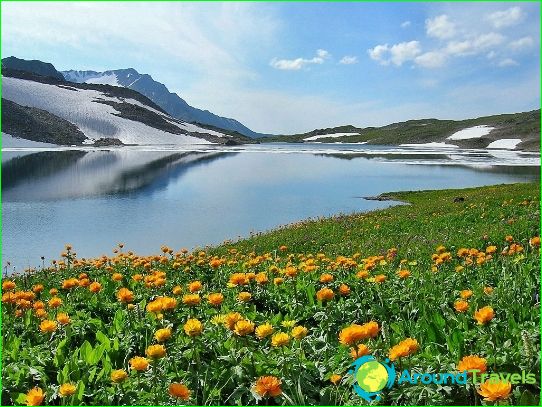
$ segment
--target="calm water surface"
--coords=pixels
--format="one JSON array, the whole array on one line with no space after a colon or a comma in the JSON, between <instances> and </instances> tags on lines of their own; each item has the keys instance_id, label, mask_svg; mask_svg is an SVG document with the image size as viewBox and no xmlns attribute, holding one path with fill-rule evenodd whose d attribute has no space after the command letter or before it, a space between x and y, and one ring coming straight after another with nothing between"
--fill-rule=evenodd
<instances>
[{"instance_id":1,"label":"calm water surface","mask_svg":"<svg viewBox=\"0 0 542 407\"><path fill-rule=\"evenodd\" d=\"M103 150L35 151L11 149L2 153L2 259L4 266L8 260L17 270L41 264L40 256L45 256L47 264L62 251L65 243L73 244L80 258L109 254L117 243L124 242L127 249L142 254L156 253L162 243L176 249L214 244L310 217L371 210L388 206L389 202L368 201L360 198L390 191L453 188L538 180L539 160L537 155L455 150L446 153L424 150L338 145L315 145L299 147L288 145L267 145L222 149L203 147L181 151L175 148L143 148Z\"/></svg>"}]
</instances>

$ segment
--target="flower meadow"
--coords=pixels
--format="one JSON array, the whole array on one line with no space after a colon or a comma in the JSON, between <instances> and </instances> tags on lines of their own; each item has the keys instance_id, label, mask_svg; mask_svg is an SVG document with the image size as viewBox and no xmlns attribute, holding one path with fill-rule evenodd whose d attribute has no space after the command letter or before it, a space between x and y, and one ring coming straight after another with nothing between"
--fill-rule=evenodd
<instances>
[{"instance_id":1,"label":"flower meadow","mask_svg":"<svg viewBox=\"0 0 542 407\"><path fill-rule=\"evenodd\" d=\"M424 405L471 404L538 404L540 388L539 294L540 290L540 239L538 231L539 204L536 192L526 187L503 188L467 193L465 203L449 204L449 195L437 195L451 208L441 216L434 208L446 209L437 199L426 202L427 195L415 195L410 205L367 214L311 221L241 242L189 252L162 246L159 254L141 257L119 243L111 255L92 259L81 259L70 244L52 265L2 279L2 405L240 405L325 405L368 404L352 390L353 377L348 372L350 364L359 357L370 354L381 360L389 358L397 368L422 373L477 371L481 373L535 373L538 383L514 384L500 380L463 385L403 384L384 391L378 404ZM411 225L433 217L425 226L435 231L412 243L418 231ZM336 253L362 241L349 227L361 231L368 241L353 252ZM303 243L291 230L307 232L311 241ZM334 239L336 246L327 245L324 239ZM400 223L410 215L411 224ZM471 244L455 244L458 239ZM449 227L444 238L444 223Z\"/></svg>"}]
</instances>

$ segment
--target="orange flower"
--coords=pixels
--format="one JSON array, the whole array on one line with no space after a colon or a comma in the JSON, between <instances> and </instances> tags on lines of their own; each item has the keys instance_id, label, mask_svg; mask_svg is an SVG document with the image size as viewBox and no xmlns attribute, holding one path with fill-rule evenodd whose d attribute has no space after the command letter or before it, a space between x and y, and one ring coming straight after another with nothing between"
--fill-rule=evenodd
<instances>
[{"instance_id":1,"label":"orange flower","mask_svg":"<svg viewBox=\"0 0 542 407\"><path fill-rule=\"evenodd\" d=\"M462 299L466 299L470 298L473 294L472 290L462 290L460 293L460 295Z\"/></svg>"},{"instance_id":2,"label":"orange flower","mask_svg":"<svg viewBox=\"0 0 542 407\"><path fill-rule=\"evenodd\" d=\"M203 329L203 324L197 319L188 319L183 328L184 328L185 333L190 336L197 336L201 334Z\"/></svg>"},{"instance_id":3,"label":"orange flower","mask_svg":"<svg viewBox=\"0 0 542 407\"><path fill-rule=\"evenodd\" d=\"M241 314L237 312L230 312L225 316L224 321L224 326L229 329L232 330L234 329L236 323L243 318Z\"/></svg>"},{"instance_id":4,"label":"orange flower","mask_svg":"<svg viewBox=\"0 0 542 407\"><path fill-rule=\"evenodd\" d=\"M117 298L119 302L130 303L134 301L134 296L133 292L128 289L123 287L122 289L121 287L117 293Z\"/></svg>"},{"instance_id":5,"label":"orange flower","mask_svg":"<svg viewBox=\"0 0 542 407\"><path fill-rule=\"evenodd\" d=\"M251 297L252 297L251 293L245 291L238 293L238 299L243 302L247 302L250 301Z\"/></svg>"},{"instance_id":6,"label":"orange flower","mask_svg":"<svg viewBox=\"0 0 542 407\"><path fill-rule=\"evenodd\" d=\"M74 384L70 383L65 383L60 386L59 391L60 396L63 397L70 396L74 394L76 390L76 386Z\"/></svg>"},{"instance_id":7,"label":"orange flower","mask_svg":"<svg viewBox=\"0 0 542 407\"><path fill-rule=\"evenodd\" d=\"M169 339L170 338L172 333L170 328L163 328L156 331L154 336L157 341L159 342L163 342Z\"/></svg>"},{"instance_id":8,"label":"orange flower","mask_svg":"<svg viewBox=\"0 0 542 407\"><path fill-rule=\"evenodd\" d=\"M339 288L339 292L342 296L346 296L350 295L351 291L351 290L349 286L345 284L341 284Z\"/></svg>"},{"instance_id":9,"label":"orange flower","mask_svg":"<svg viewBox=\"0 0 542 407\"><path fill-rule=\"evenodd\" d=\"M308 333L308 329L306 327L302 326L297 326L293 328L291 332L292 337L298 340L300 340L305 337Z\"/></svg>"},{"instance_id":10,"label":"orange flower","mask_svg":"<svg viewBox=\"0 0 542 407\"><path fill-rule=\"evenodd\" d=\"M260 325L256 328L256 336L260 339L262 339L272 334L273 332L273 328L271 324L267 323Z\"/></svg>"},{"instance_id":11,"label":"orange flower","mask_svg":"<svg viewBox=\"0 0 542 407\"><path fill-rule=\"evenodd\" d=\"M279 285L283 283L284 281L284 279L280 277L275 277L273 281L275 285Z\"/></svg>"},{"instance_id":12,"label":"orange flower","mask_svg":"<svg viewBox=\"0 0 542 407\"><path fill-rule=\"evenodd\" d=\"M62 304L62 300L58 297L52 297L48 302L49 307L53 308L57 308L58 307Z\"/></svg>"},{"instance_id":13,"label":"orange flower","mask_svg":"<svg viewBox=\"0 0 542 407\"><path fill-rule=\"evenodd\" d=\"M236 286L237 285L244 285L248 284L249 280L248 279L244 273L235 273L231 275L229 279L229 283Z\"/></svg>"},{"instance_id":14,"label":"orange flower","mask_svg":"<svg viewBox=\"0 0 542 407\"><path fill-rule=\"evenodd\" d=\"M166 348L162 345L150 345L146 350L146 355L149 357L156 359L161 358L166 356Z\"/></svg>"},{"instance_id":15,"label":"orange flower","mask_svg":"<svg viewBox=\"0 0 542 407\"><path fill-rule=\"evenodd\" d=\"M466 372L477 371L483 373L487 371L486 359L479 357L475 355L471 355L467 356L464 356L459 362L457 366L457 370L461 372L468 371Z\"/></svg>"},{"instance_id":16,"label":"orange flower","mask_svg":"<svg viewBox=\"0 0 542 407\"><path fill-rule=\"evenodd\" d=\"M58 293L58 289L54 288L53 288L49 290L49 294L53 296L57 295Z\"/></svg>"},{"instance_id":17,"label":"orange flower","mask_svg":"<svg viewBox=\"0 0 542 407\"><path fill-rule=\"evenodd\" d=\"M55 321L47 320L45 320L41 322L39 327L41 332L46 333L50 333L54 332L57 328L57 325Z\"/></svg>"},{"instance_id":18,"label":"orange flower","mask_svg":"<svg viewBox=\"0 0 542 407\"><path fill-rule=\"evenodd\" d=\"M191 393L187 386L181 383L171 383L169 386L169 394L173 397L179 398L185 401L189 399Z\"/></svg>"},{"instance_id":19,"label":"orange flower","mask_svg":"<svg viewBox=\"0 0 542 407\"><path fill-rule=\"evenodd\" d=\"M220 306L224 300L224 298L223 294L219 293L212 293L208 295L208 302L212 305L216 307Z\"/></svg>"},{"instance_id":20,"label":"orange flower","mask_svg":"<svg viewBox=\"0 0 542 407\"><path fill-rule=\"evenodd\" d=\"M248 320L241 320L237 321L234 327L234 331L237 335L242 336L248 335L254 331L254 323Z\"/></svg>"},{"instance_id":21,"label":"orange flower","mask_svg":"<svg viewBox=\"0 0 542 407\"><path fill-rule=\"evenodd\" d=\"M386 279L387 277L383 274L378 274L380 275L376 275L374 278L375 283L383 283Z\"/></svg>"},{"instance_id":22,"label":"orange flower","mask_svg":"<svg viewBox=\"0 0 542 407\"><path fill-rule=\"evenodd\" d=\"M33 389L29 390L25 397L26 405L29 406L37 406L41 405L45 397L45 395L42 389L38 387L34 387Z\"/></svg>"},{"instance_id":23,"label":"orange flower","mask_svg":"<svg viewBox=\"0 0 542 407\"><path fill-rule=\"evenodd\" d=\"M131 358L129 362L131 367L131 369L138 371L143 371L147 369L149 365L149 361L147 358L143 357L136 356L136 357Z\"/></svg>"},{"instance_id":24,"label":"orange flower","mask_svg":"<svg viewBox=\"0 0 542 407\"><path fill-rule=\"evenodd\" d=\"M15 282L14 282L10 280L4 280L2 283L2 291L9 291L15 289L16 285Z\"/></svg>"},{"instance_id":25,"label":"orange flower","mask_svg":"<svg viewBox=\"0 0 542 407\"><path fill-rule=\"evenodd\" d=\"M175 295L180 295L182 292L182 287L178 285L176 286L172 289L172 293Z\"/></svg>"},{"instance_id":26,"label":"orange flower","mask_svg":"<svg viewBox=\"0 0 542 407\"><path fill-rule=\"evenodd\" d=\"M125 380L128 376L127 372L126 371L122 369L117 369L119 370L113 370L111 374L111 381L113 381L115 383L119 383Z\"/></svg>"},{"instance_id":27,"label":"orange flower","mask_svg":"<svg viewBox=\"0 0 542 407\"><path fill-rule=\"evenodd\" d=\"M199 281L192 281L188 286L189 291L192 293L199 291L202 289L202 283Z\"/></svg>"},{"instance_id":28,"label":"orange flower","mask_svg":"<svg viewBox=\"0 0 542 407\"><path fill-rule=\"evenodd\" d=\"M350 354L353 359L356 359L369 354L370 352L369 348L364 344L358 344L357 347L352 347L350 351Z\"/></svg>"},{"instance_id":29,"label":"orange flower","mask_svg":"<svg viewBox=\"0 0 542 407\"><path fill-rule=\"evenodd\" d=\"M334 291L326 287L319 290L316 294L317 300L320 301L328 301L333 299L334 295Z\"/></svg>"},{"instance_id":30,"label":"orange flower","mask_svg":"<svg viewBox=\"0 0 542 407\"><path fill-rule=\"evenodd\" d=\"M275 347L285 346L289 344L290 340L290 336L286 333L280 332L272 336L272 346Z\"/></svg>"},{"instance_id":31,"label":"orange flower","mask_svg":"<svg viewBox=\"0 0 542 407\"><path fill-rule=\"evenodd\" d=\"M412 273L408 270L404 269L399 271L398 270L397 274L399 278L404 279L408 278L411 274Z\"/></svg>"},{"instance_id":32,"label":"orange flower","mask_svg":"<svg viewBox=\"0 0 542 407\"><path fill-rule=\"evenodd\" d=\"M541 241L540 237L536 236L536 237L531 238L529 242L531 246L531 247L535 248L536 247L540 247Z\"/></svg>"},{"instance_id":33,"label":"orange flower","mask_svg":"<svg viewBox=\"0 0 542 407\"><path fill-rule=\"evenodd\" d=\"M69 315L66 313L58 313L57 316L57 320L60 324L65 325L69 324L71 321Z\"/></svg>"},{"instance_id":34,"label":"orange flower","mask_svg":"<svg viewBox=\"0 0 542 407\"><path fill-rule=\"evenodd\" d=\"M419 349L419 345L416 339L411 338L407 338L391 348L389 352L389 357L391 361L393 361L399 358L409 356L414 353Z\"/></svg>"},{"instance_id":35,"label":"orange flower","mask_svg":"<svg viewBox=\"0 0 542 407\"><path fill-rule=\"evenodd\" d=\"M468 309L469 305L469 303L463 300L458 300L454 303L454 307L456 311L461 313L466 311Z\"/></svg>"},{"instance_id":36,"label":"orange flower","mask_svg":"<svg viewBox=\"0 0 542 407\"><path fill-rule=\"evenodd\" d=\"M184 295L182 300L185 305L194 306L200 304L201 300L200 296L197 294L186 294L188 295Z\"/></svg>"},{"instance_id":37,"label":"orange flower","mask_svg":"<svg viewBox=\"0 0 542 407\"><path fill-rule=\"evenodd\" d=\"M44 290L44 286L41 284L36 284L38 285L34 285L32 289L33 292L38 293L42 292Z\"/></svg>"},{"instance_id":38,"label":"orange flower","mask_svg":"<svg viewBox=\"0 0 542 407\"><path fill-rule=\"evenodd\" d=\"M485 401L489 401L494 402L499 400L503 400L508 398L511 392L511 382L490 379L485 382L481 384L479 389L477 392L483 397Z\"/></svg>"},{"instance_id":39,"label":"orange flower","mask_svg":"<svg viewBox=\"0 0 542 407\"><path fill-rule=\"evenodd\" d=\"M474 312L474 319L476 319L479 325L483 325L487 323L493 319L495 315L493 310L490 306L486 306Z\"/></svg>"},{"instance_id":40,"label":"orange flower","mask_svg":"<svg viewBox=\"0 0 542 407\"><path fill-rule=\"evenodd\" d=\"M379 328L378 323L372 321L363 325L353 324L341 330L339 334L339 340L341 344L346 345L351 345L364 339L375 337L379 333Z\"/></svg>"},{"instance_id":41,"label":"orange flower","mask_svg":"<svg viewBox=\"0 0 542 407\"><path fill-rule=\"evenodd\" d=\"M328 283L332 282L334 278L333 275L332 275L328 273L325 273L320 276L319 281L322 283Z\"/></svg>"},{"instance_id":42,"label":"orange flower","mask_svg":"<svg viewBox=\"0 0 542 407\"><path fill-rule=\"evenodd\" d=\"M281 387L281 383L280 379L274 376L263 376L258 378L254 386L254 390L259 396L264 397L274 397L279 396L282 392Z\"/></svg>"},{"instance_id":43,"label":"orange flower","mask_svg":"<svg viewBox=\"0 0 542 407\"><path fill-rule=\"evenodd\" d=\"M489 295L493 293L494 289L493 287L487 286L483 288L483 290L486 295Z\"/></svg>"},{"instance_id":44,"label":"orange flower","mask_svg":"<svg viewBox=\"0 0 542 407\"><path fill-rule=\"evenodd\" d=\"M92 293L97 293L102 289L102 285L98 282L92 282L88 287L89 291L94 292Z\"/></svg>"},{"instance_id":45,"label":"orange flower","mask_svg":"<svg viewBox=\"0 0 542 407\"><path fill-rule=\"evenodd\" d=\"M112 276L112 280L117 281L121 281L123 279L123 275L119 273L114 273Z\"/></svg>"},{"instance_id":46,"label":"orange flower","mask_svg":"<svg viewBox=\"0 0 542 407\"><path fill-rule=\"evenodd\" d=\"M265 284L269 282L268 277L266 273L262 272L259 272L255 277L255 281L259 284Z\"/></svg>"},{"instance_id":47,"label":"orange flower","mask_svg":"<svg viewBox=\"0 0 542 407\"><path fill-rule=\"evenodd\" d=\"M341 376L337 374L332 374L329 379L332 384L336 385L340 382L342 378Z\"/></svg>"}]
</instances>

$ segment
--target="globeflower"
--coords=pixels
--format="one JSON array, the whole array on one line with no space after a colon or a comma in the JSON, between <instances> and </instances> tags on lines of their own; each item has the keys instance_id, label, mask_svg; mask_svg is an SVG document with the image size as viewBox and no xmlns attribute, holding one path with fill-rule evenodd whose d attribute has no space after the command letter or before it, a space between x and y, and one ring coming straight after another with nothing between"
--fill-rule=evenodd
<instances>
[{"instance_id":1,"label":"globeflower","mask_svg":"<svg viewBox=\"0 0 542 407\"><path fill-rule=\"evenodd\" d=\"M243 302L247 302L250 301L251 297L252 297L251 293L245 291L238 293L238 299Z\"/></svg>"},{"instance_id":2,"label":"globeflower","mask_svg":"<svg viewBox=\"0 0 542 407\"><path fill-rule=\"evenodd\" d=\"M454 303L454 307L456 311L461 313L466 311L467 310L469 306L468 302L467 302L463 300L458 300Z\"/></svg>"},{"instance_id":3,"label":"globeflower","mask_svg":"<svg viewBox=\"0 0 542 407\"><path fill-rule=\"evenodd\" d=\"M341 381L342 377L340 375L336 374L332 374L329 379L332 384L336 385Z\"/></svg>"},{"instance_id":4,"label":"globeflower","mask_svg":"<svg viewBox=\"0 0 542 407\"><path fill-rule=\"evenodd\" d=\"M154 337L158 342L163 342L169 339L170 339L172 333L170 328L163 328L156 331Z\"/></svg>"},{"instance_id":5,"label":"globeflower","mask_svg":"<svg viewBox=\"0 0 542 407\"><path fill-rule=\"evenodd\" d=\"M234 327L234 331L237 335L242 336L248 335L254 331L254 323L248 320L239 320L241 321L237 321Z\"/></svg>"},{"instance_id":6,"label":"globeflower","mask_svg":"<svg viewBox=\"0 0 542 407\"><path fill-rule=\"evenodd\" d=\"M203 324L197 319L188 319L183 328L186 334L193 337L193 336L197 336L201 334L203 329Z\"/></svg>"},{"instance_id":7,"label":"globeflower","mask_svg":"<svg viewBox=\"0 0 542 407\"><path fill-rule=\"evenodd\" d=\"M267 323L260 325L256 328L256 336L260 339L262 339L272 334L274 330L271 324Z\"/></svg>"},{"instance_id":8,"label":"globeflower","mask_svg":"<svg viewBox=\"0 0 542 407\"><path fill-rule=\"evenodd\" d=\"M236 312L229 312L224 318L224 326L230 330L234 330L235 325L238 321L243 319L242 315L240 313Z\"/></svg>"},{"instance_id":9,"label":"globeflower","mask_svg":"<svg viewBox=\"0 0 542 407\"><path fill-rule=\"evenodd\" d=\"M52 297L48 302L49 307L53 308L57 308L58 307L62 304L62 300L58 297L54 296L56 297Z\"/></svg>"},{"instance_id":10,"label":"globeflower","mask_svg":"<svg viewBox=\"0 0 542 407\"><path fill-rule=\"evenodd\" d=\"M39 327L41 332L46 333L50 333L54 332L57 328L57 325L55 321L47 320L45 320L41 322Z\"/></svg>"},{"instance_id":11,"label":"globeflower","mask_svg":"<svg viewBox=\"0 0 542 407\"><path fill-rule=\"evenodd\" d=\"M35 387L28 391L26 395L25 400L27 406L37 406L41 405L45 397L45 395L42 389L38 387Z\"/></svg>"},{"instance_id":12,"label":"globeflower","mask_svg":"<svg viewBox=\"0 0 542 407\"><path fill-rule=\"evenodd\" d=\"M119 383L125 380L128 376L127 372L126 371L122 369L117 369L119 370L113 370L111 374L111 381L115 383Z\"/></svg>"},{"instance_id":13,"label":"globeflower","mask_svg":"<svg viewBox=\"0 0 542 407\"><path fill-rule=\"evenodd\" d=\"M507 399L510 395L511 391L511 383L507 381L503 381L490 379L485 382L481 384L477 392L483 397L485 401L489 401L494 402L499 400L503 400Z\"/></svg>"},{"instance_id":14,"label":"globeflower","mask_svg":"<svg viewBox=\"0 0 542 407\"><path fill-rule=\"evenodd\" d=\"M333 299L334 295L334 294L333 290L330 289L326 287L321 289L316 293L317 300L320 301L328 301Z\"/></svg>"},{"instance_id":15,"label":"globeflower","mask_svg":"<svg viewBox=\"0 0 542 407\"><path fill-rule=\"evenodd\" d=\"M349 286L345 284L341 284L339 288L339 292L342 296L346 296L350 295L351 291L351 290Z\"/></svg>"},{"instance_id":16,"label":"globeflower","mask_svg":"<svg viewBox=\"0 0 542 407\"><path fill-rule=\"evenodd\" d=\"M192 281L188 286L189 291L192 293L199 291L202 289L202 283L199 281Z\"/></svg>"},{"instance_id":17,"label":"globeflower","mask_svg":"<svg viewBox=\"0 0 542 407\"><path fill-rule=\"evenodd\" d=\"M185 401L189 399L190 395L190 391L187 386L181 383L171 383L169 386L169 394L173 397L179 398Z\"/></svg>"},{"instance_id":18,"label":"globeflower","mask_svg":"<svg viewBox=\"0 0 542 407\"><path fill-rule=\"evenodd\" d=\"M490 306L486 306L474 312L474 318L479 323L477 324L482 325L486 324L494 318L495 314L494 315L494 311Z\"/></svg>"},{"instance_id":19,"label":"globeflower","mask_svg":"<svg viewBox=\"0 0 542 407\"><path fill-rule=\"evenodd\" d=\"M200 304L201 300L200 296L197 294L186 294L188 295L184 295L182 301L185 305L194 306Z\"/></svg>"},{"instance_id":20,"label":"globeflower","mask_svg":"<svg viewBox=\"0 0 542 407\"><path fill-rule=\"evenodd\" d=\"M329 283L333 281L334 279L333 275L332 275L328 273L325 273L321 275L319 281L322 283Z\"/></svg>"},{"instance_id":21,"label":"globeflower","mask_svg":"<svg viewBox=\"0 0 542 407\"><path fill-rule=\"evenodd\" d=\"M69 324L72 321L67 313L58 313L57 316L57 320L60 324L65 325Z\"/></svg>"},{"instance_id":22,"label":"globeflower","mask_svg":"<svg viewBox=\"0 0 542 407\"><path fill-rule=\"evenodd\" d=\"M291 333L292 337L298 340L300 340L305 337L308 333L308 329L306 327L302 326L297 326L293 328Z\"/></svg>"},{"instance_id":23,"label":"globeflower","mask_svg":"<svg viewBox=\"0 0 542 407\"><path fill-rule=\"evenodd\" d=\"M354 360L358 358L369 354L370 353L370 349L364 344L358 344L357 347L352 347L350 351L350 355Z\"/></svg>"},{"instance_id":24,"label":"globeflower","mask_svg":"<svg viewBox=\"0 0 542 407\"><path fill-rule=\"evenodd\" d=\"M285 346L289 344L290 340L290 336L286 333L280 332L272 336L272 346L275 347Z\"/></svg>"},{"instance_id":25,"label":"globeflower","mask_svg":"<svg viewBox=\"0 0 542 407\"><path fill-rule=\"evenodd\" d=\"M60 396L63 397L69 396L74 394L76 390L76 386L74 384L70 383L65 383L60 386L59 391Z\"/></svg>"},{"instance_id":26,"label":"globeflower","mask_svg":"<svg viewBox=\"0 0 542 407\"><path fill-rule=\"evenodd\" d=\"M399 358L409 356L414 353L419 349L419 345L416 339L411 338L407 338L398 344L392 347L389 352L389 357L391 361L393 361Z\"/></svg>"},{"instance_id":27,"label":"globeflower","mask_svg":"<svg viewBox=\"0 0 542 407\"><path fill-rule=\"evenodd\" d=\"M119 302L129 303L133 302L134 298L134 296L133 292L128 289L124 287L118 290L117 294L117 298Z\"/></svg>"},{"instance_id":28,"label":"globeflower","mask_svg":"<svg viewBox=\"0 0 542 407\"><path fill-rule=\"evenodd\" d=\"M470 355L468 356L464 356L459 362L457 366L457 371L462 372L467 371L470 376L472 371L483 373L487 371L487 366L486 359L480 357L475 355Z\"/></svg>"},{"instance_id":29,"label":"globeflower","mask_svg":"<svg viewBox=\"0 0 542 407\"><path fill-rule=\"evenodd\" d=\"M460 295L462 299L466 299L470 298L473 294L472 290L462 290L460 293Z\"/></svg>"},{"instance_id":30,"label":"globeflower","mask_svg":"<svg viewBox=\"0 0 542 407\"><path fill-rule=\"evenodd\" d=\"M263 376L258 378L254 386L254 391L261 397L274 397L279 396L282 392L281 387L281 383L280 379L274 376Z\"/></svg>"},{"instance_id":31,"label":"globeflower","mask_svg":"<svg viewBox=\"0 0 542 407\"><path fill-rule=\"evenodd\" d=\"M156 359L161 358L166 356L166 348L162 345L151 345L147 347L146 351L146 355L149 357Z\"/></svg>"},{"instance_id":32,"label":"globeflower","mask_svg":"<svg viewBox=\"0 0 542 407\"><path fill-rule=\"evenodd\" d=\"M16 283L10 280L4 280L2 283L2 291L9 291L15 289L16 285Z\"/></svg>"},{"instance_id":33,"label":"globeflower","mask_svg":"<svg viewBox=\"0 0 542 407\"><path fill-rule=\"evenodd\" d=\"M220 306L224 300L224 298L223 294L219 293L212 293L208 295L208 302L212 305L216 307Z\"/></svg>"},{"instance_id":34,"label":"globeflower","mask_svg":"<svg viewBox=\"0 0 542 407\"><path fill-rule=\"evenodd\" d=\"M90 291L93 293L97 293L102 289L102 285L100 283L96 282L92 282L88 287L89 291Z\"/></svg>"},{"instance_id":35,"label":"globeflower","mask_svg":"<svg viewBox=\"0 0 542 407\"><path fill-rule=\"evenodd\" d=\"M131 369L138 371L143 371L147 369L149 365L149 361L147 358L143 357L136 356L136 357L131 358L129 362L131 367Z\"/></svg>"}]
</instances>

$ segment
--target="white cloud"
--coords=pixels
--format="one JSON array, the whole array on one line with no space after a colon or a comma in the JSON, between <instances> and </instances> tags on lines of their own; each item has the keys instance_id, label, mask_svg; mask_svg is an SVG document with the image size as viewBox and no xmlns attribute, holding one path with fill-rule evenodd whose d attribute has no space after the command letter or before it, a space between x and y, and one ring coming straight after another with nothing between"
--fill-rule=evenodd
<instances>
[{"instance_id":1,"label":"white cloud","mask_svg":"<svg viewBox=\"0 0 542 407\"><path fill-rule=\"evenodd\" d=\"M273 58L270 63L273 68L281 70L300 70L308 65L315 64L323 64L325 60L330 58L331 54L327 51L322 49L317 49L315 57L308 59L302 58L290 59L292 60L285 59L281 59Z\"/></svg>"},{"instance_id":2,"label":"white cloud","mask_svg":"<svg viewBox=\"0 0 542 407\"><path fill-rule=\"evenodd\" d=\"M355 56L345 56L338 62L341 64L347 65L354 64L358 63L358 58Z\"/></svg>"},{"instance_id":3,"label":"white cloud","mask_svg":"<svg viewBox=\"0 0 542 407\"><path fill-rule=\"evenodd\" d=\"M495 28L501 28L511 26L516 24L523 18L523 13L520 7L515 6L503 11L499 11L489 14L487 18Z\"/></svg>"},{"instance_id":4,"label":"white cloud","mask_svg":"<svg viewBox=\"0 0 542 407\"><path fill-rule=\"evenodd\" d=\"M510 48L515 51L517 51L526 48L531 47L534 43L533 39L529 36L526 36L514 41L510 42L508 46Z\"/></svg>"},{"instance_id":5,"label":"white cloud","mask_svg":"<svg viewBox=\"0 0 542 407\"><path fill-rule=\"evenodd\" d=\"M442 39L448 39L453 37L456 33L456 28L454 23L450 21L447 15L441 15L431 19L427 19L425 22L426 32L428 36L437 38Z\"/></svg>"},{"instance_id":6,"label":"white cloud","mask_svg":"<svg viewBox=\"0 0 542 407\"><path fill-rule=\"evenodd\" d=\"M368 53L372 60L378 61L382 65L388 65L392 63L397 66L401 66L405 62L412 60L421 53L420 43L417 41L412 41L408 42L402 42L389 47L388 44L378 45L373 48L368 50Z\"/></svg>"},{"instance_id":7,"label":"white cloud","mask_svg":"<svg viewBox=\"0 0 542 407\"><path fill-rule=\"evenodd\" d=\"M447 59L447 55L443 52L439 51L431 51L423 54L415 58L415 63L425 68L436 68L441 67L445 64Z\"/></svg>"},{"instance_id":8,"label":"white cloud","mask_svg":"<svg viewBox=\"0 0 542 407\"><path fill-rule=\"evenodd\" d=\"M449 41L445 49L445 52L450 55L460 56L473 55L486 51L486 50L499 45L503 43L505 39L503 35L491 32L491 33L482 34L462 41Z\"/></svg>"},{"instance_id":9,"label":"white cloud","mask_svg":"<svg viewBox=\"0 0 542 407\"><path fill-rule=\"evenodd\" d=\"M403 21L405 22L401 23L400 27L402 28L406 28L410 26L411 26L411 21Z\"/></svg>"},{"instance_id":10,"label":"white cloud","mask_svg":"<svg viewBox=\"0 0 542 407\"><path fill-rule=\"evenodd\" d=\"M507 58L502 60L498 63L499 68L500 67L504 67L517 66L519 65L518 62L510 58Z\"/></svg>"}]
</instances>

